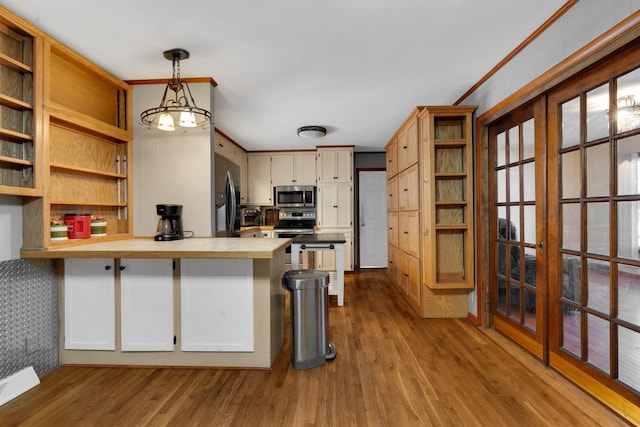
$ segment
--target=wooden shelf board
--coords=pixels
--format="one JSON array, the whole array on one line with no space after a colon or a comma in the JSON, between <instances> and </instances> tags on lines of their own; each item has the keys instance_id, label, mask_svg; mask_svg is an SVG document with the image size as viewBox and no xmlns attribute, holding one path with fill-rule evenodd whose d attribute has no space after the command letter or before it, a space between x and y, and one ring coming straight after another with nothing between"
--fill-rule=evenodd
<instances>
[{"instance_id":1,"label":"wooden shelf board","mask_svg":"<svg viewBox=\"0 0 640 427\"><path fill-rule=\"evenodd\" d=\"M29 142L33 140L32 136L22 133L2 128L0 128L0 137L20 142Z\"/></svg>"},{"instance_id":2,"label":"wooden shelf board","mask_svg":"<svg viewBox=\"0 0 640 427\"><path fill-rule=\"evenodd\" d=\"M33 167L33 162L28 160L21 159L10 157L4 156L0 156L0 163L3 163L12 165L23 168Z\"/></svg>"},{"instance_id":3,"label":"wooden shelf board","mask_svg":"<svg viewBox=\"0 0 640 427\"><path fill-rule=\"evenodd\" d=\"M122 142L127 142L132 140L132 135L129 131L121 129L113 125L103 122L85 114L73 110L63 105L53 102L51 102L45 106L46 111L49 112L52 120L57 120L68 124L72 127L78 129L84 129L107 137Z\"/></svg>"},{"instance_id":4,"label":"wooden shelf board","mask_svg":"<svg viewBox=\"0 0 640 427\"><path fill-rule=\"evenodd\" d=\"M474 285L468 283L464 281L440 281L431 284L427 284L428 287L435 290L444 290L465 289L474 289Z\"/></svg>"},{"instance_id":5,"label":"wooden shelf board","mask_svg":"<svg viewBox=\"0 0 640 427\"><path fill-rule=\"evenodd\" d=\"M439 147L460 147L458 148L466 147L467 143L467 140L463 138L464 139L434 139L434 144L436 148Z\"/></svg>"},{"instance_id":6,"label":"wooden shelf board","mask_svg":"<svg viewBox=\"0 0 640 427\"><path fill-rule=\"evenodd\" d=\"M449 206L459 207L463 207L467 206L468 202L469 201L453 201L449 200L451 201L436 201L435 203L436 207Z\"/></svg>"},{"instance_id":7,"label":"wooden shelf board","mask_svg":"<svg viewBox=\"0 0 640 427\"><path fill-rule=\"evenodd\" d=\"M436 179L456 179L465 178L467 177L467 173L463 172L438 172L434 174L434 175Z\"/></svg>"},{"instance_id":8,"label":"wooden shelf board","mask_svg":"<svg viewBox=\"0 0 640 427\"><path fill-rule=\"evenodd\" d=\"M21 187L4 185L0 185L0 194L4 195L23 196L39 197L43 195L36 189L31 187Z\"/></svg>"},{"instance_id":9,"label":"wooden shelf board","mask_svg":"<svg viewBox=\"0 0 640 427\"><path fill-rule=\"evenodd\" d=\"M70 239L59 241L50 241L49 244L51 249L58 248L70 247L102 242L122 240L129 239L132 237L130 233L120 233L116 234L110 234L106 236L94 237L89 238L85 239Z\"/></svg>"},{"instance_id":10,"label":"wooden shelf board","mask_svg":"<svg viewBox=\"0 0 640 427\"><path fill-rule=\"evenodd\" d=\"M52 169L56 169L69 171L83 174L99 176L110 177L120 179L126 179L127 177L126 175L114 173L97 171L92 169L73 166L63 164L59 163L51 163L50 166Z\"/></svg>"},{"instance_id":11,"label":"wooden shelf board","mask_svg":"<svg viewBox=\"0 0 640 427\"><path fill-rule=\"evenodd\" d=\"M464 224L452 224L448 223L446 224L436 224L436 230L439 231L445 231L449 230L456 231L464 231L468 229L468 225L466 223Z\"/></svg>"},{"instance_id":12,"label":"wooden shelf board","mask_svg":"<svg viewBox=\"0 0 640 427\"><path fill-rule=\"evenodd\" d=\"M0 64L1 64L10 68L17 71L27 73L32 73L33 71L32 67L29 66L6 55L7 54L0 53Z\"/></svg>"},{"instance_id":13,"label":"wooden shelf board","mask_svg":"<svg viewBox=\"0 0 640 427\"><path fill-rule=\"evenodd\" d=\"M112 207L116 208L121 207L127 207L128 205L127 203L107 202L90 202L84 201L62 200L52 200L49 205L67 205L71 206L75 205L80 206L93 206Z\"/></svg>"},{"instance_id":14,"label":"wooden shelf board","mask_svg":"<svg viewBox=\"0 0 640 427\"><path fill-rule=\"evenodd\" d=\"M23 101L6 95L0 93L0 104L19 110L25 111L26 110L32 110L33 108L32 104Z\"/></svg>"}]
</instances>

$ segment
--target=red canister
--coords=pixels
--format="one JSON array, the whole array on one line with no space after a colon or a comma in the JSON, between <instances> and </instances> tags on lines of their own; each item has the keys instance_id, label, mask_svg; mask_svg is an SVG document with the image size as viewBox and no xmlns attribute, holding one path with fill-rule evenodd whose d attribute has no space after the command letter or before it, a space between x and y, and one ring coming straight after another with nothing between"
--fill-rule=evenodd
<instances>
[{"instance_id":1,"label":"red canister","mask_svg":"<svg viewBox=\"0 0 640 427\"><path fill-rule=\"evenodd\" d=\"M64 214L64 222L68 228L67 236L68 234L68 239L82 239L91 237L91 215L87 213L79 214L70 214Z\"/></svg>"}]
</instances>

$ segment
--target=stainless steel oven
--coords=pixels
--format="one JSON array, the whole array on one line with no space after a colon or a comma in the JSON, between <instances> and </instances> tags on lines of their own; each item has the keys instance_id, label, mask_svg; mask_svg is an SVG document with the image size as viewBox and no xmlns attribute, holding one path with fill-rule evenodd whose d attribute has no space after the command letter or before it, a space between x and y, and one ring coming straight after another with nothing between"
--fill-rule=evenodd
<instances>
[{"instance_id":1,"label":"stainless steel oven","mask_svg":"<svg viewBox=\"0 0 640 427\"><path fill-rule=\"evenodd\" d=\"M274 188L276 208L315 208L316 204L316 186L277 186Z\"/></svg>"},{"instance_id":2,"label":"stainless steel oven","mask_svg":"<svg viewBox=\"0 0 640 427\"><path fill-rule=\"evenodd\" d=\"M274 238L294 238L301 234L313 234L316 223L316 209L281 209L279 213L279 222L278 226L274 227ZM290 246L286 248L285 262L289 268L291 261L291 247Z\"/></svg>"}]
</instances>

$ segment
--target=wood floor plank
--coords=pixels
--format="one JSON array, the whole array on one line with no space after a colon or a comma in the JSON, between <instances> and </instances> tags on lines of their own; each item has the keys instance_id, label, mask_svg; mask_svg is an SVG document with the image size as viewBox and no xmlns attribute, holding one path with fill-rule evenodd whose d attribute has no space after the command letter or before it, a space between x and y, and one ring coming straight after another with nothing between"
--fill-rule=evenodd
<instances>
[{"instance_id":1,"label":"wood floor plank","mask_svg":"<svg viewBox=\"0 0 640 427\"><path fill-rule=\"evenodd\" d=\"M614 414L495 331L478 328L465 319L419 319L387 279L385 271L373 269L346 275L345 306L338 307L334 298L330 298L329 337L339 351L335 360L310 370L296 370L291 366L288 323L285 343L271 371L228 369L62 367L44 376L40 385L0 407L1 426L228 426L511 426L618 426L627 425Z\"/></svg>"}]
</instances>

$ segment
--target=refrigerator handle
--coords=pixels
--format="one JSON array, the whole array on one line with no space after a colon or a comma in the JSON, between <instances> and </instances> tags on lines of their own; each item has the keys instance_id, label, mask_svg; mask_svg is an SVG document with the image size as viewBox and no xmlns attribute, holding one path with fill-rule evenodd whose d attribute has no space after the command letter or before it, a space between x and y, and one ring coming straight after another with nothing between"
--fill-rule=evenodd
<instances>
[{"instance_id":1,"label":"refrigerator handle","mask_svg":"<svg viewBox=\"0 0 640 427\"><path fill-rule=\"evenodd\" d=\"M225 190L226 226L226 236L232 236L234 231L236 208L235 190L234 186L233 179L229 171L227 171L225 182Z\"/></svg>"}]
</instances>

